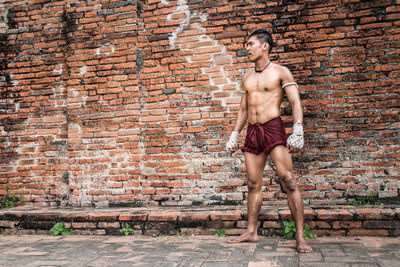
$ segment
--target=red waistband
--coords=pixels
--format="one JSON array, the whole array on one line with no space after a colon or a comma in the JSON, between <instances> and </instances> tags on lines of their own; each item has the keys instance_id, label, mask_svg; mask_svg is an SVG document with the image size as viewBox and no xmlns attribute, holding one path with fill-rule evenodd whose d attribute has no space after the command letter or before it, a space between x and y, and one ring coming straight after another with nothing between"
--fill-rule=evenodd
<instances>
[{"instance_id":1,"label":"red waistband","mask_svg":"<svg viewBox=\"0 0 400 267\"><path fill-rule=\"evenodd\" d=\"M277 117L275 118L274 118L266 122L262 123L257 123L251 124L253 123L248 123L249 126L255 126L259 125L261 126L266 125L272 122L277 120L282 121L281 117Z\"/></svg>"}]
</instances>

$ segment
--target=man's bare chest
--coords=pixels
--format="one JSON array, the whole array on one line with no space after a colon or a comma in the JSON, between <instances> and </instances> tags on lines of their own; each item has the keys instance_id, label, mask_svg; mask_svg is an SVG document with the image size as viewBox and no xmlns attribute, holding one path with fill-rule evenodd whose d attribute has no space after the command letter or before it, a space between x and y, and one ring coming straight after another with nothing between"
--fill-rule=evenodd
<instances>
[{"instance_id":1,"label":"man's bare chest","mask_svg":"<svg viewBox=\"0 0 400 267\"><path fill-rule=\"evenodd\" d=\"M256 92L271 92L277 90L281 90L281 83L279 78L271 75L269 75L253 74L248 77L245 81L243 85L245 91L249 93Z\"/></svg>"}]
</instances>

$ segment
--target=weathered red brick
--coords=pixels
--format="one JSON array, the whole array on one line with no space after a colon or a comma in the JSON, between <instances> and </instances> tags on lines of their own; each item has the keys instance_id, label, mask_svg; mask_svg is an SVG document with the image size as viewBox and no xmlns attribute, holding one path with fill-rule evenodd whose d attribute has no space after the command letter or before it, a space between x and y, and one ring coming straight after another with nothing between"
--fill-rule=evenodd
<instances>
[{"instance_id":1,"label":"weathered red brick","mask_svg":"<svg viewBox=\"0 0 400 267\"><path fill-rule=\"evenodd\" d=\"M107 212L101 213L98 212L94 213L89 213L89 220L92 221L114 221L117 219L118 213L116 212Z\"/></svg>"},{"instance_id":2,"label":"weathered red brick","mask_svg":"<svg viewBox=\"0 0 400 267\"><path fill-rule=\"evenodd\" d=\"M159 212L153 211L155 212L150 212L148 216L148 221L176 221L178 217L179 213L180 212Z\"/></svg>"},{"instance_id":3,"label":"weathered red brick","mask_svg":"<svg viewBox=\"0 0 400 267\"><path fill-rule=\"evenodd\" d=\"M231 210L233 211L219 212L212 212L210 216L210 217L212 221L231 220L239 220L241 217L241 212L238 210Z\"/></svg>"},{"instance_id":4,"label":"weathered red brick","mask_svg":"<svg viewBox=\"0 0 400 267\"><path fill-rule=\"evenodd\" d=\"M361 227L362 223L361 221L334 221L332 224L332 228L335 229L339 229L343 228L348 229L346 228L356 229Z\"/></svg>"},{"instance_id":5,"label":"weathered red brick","mask_svg":"<svg viewBox=\"0 0 400 267\"><path fill-rule=\"evenodd\" d=\"M359 208L357 209L356 210L356 217L359 219L393 219L395 218L395 214L392 209L372 208Z\"/></svg>"},{"instance_id":6,"label":"weathered red brick","mask_svg":"<svg viewBox=\"0 0 400 267\"><path fill-rule=\"evenodd\" d=\"M264 221L263 225L261 226L264 228L268 229L272 228L275 229L279 229L283 228L283 223L275 221Z\"/></svg>"},{"instance_id":7,"label":"weathered red brick","mask_svg":"<svg viewBox=\"0 0 400 267\"><path fill-rule=\"evenodd\" d=\"M282 221L283 220L291 220L292 218L292 216L290 210L280 210L279 213Z\"/></svg>"},{"instance_id":8,"label":"weathered red brick","mask_svg":"<svg viewBox=\"0 0 400 267\"><path fill-rule=\"evenodd\" d=\"M77 229L84 228L82 229L89 228L97 228L97 226L95 222L72 222L72 227L73 229Z\"/></svg>"},{"instance_id":9,"label":"weathered red brick","mask_svg":"<svg viewBox=\"0 0 400 267\"><path fill-rule=\"evenodd\" d=\"M99 222L98 224L98 228L115 228L119 229L120 227L120 223L118 222Z\"/></svg>"},{"instance_id":10,"label":"weathered red brick","mask_svg":"<svg viewBox=\"0 0 400 267\"><path fill-rule=\"evenodd\" d=\"M395 220L386 221L378 220L368 220L363 222L363 227L365 228L382 229L380 228L398 229L400 228L400 222Z\"/></svg>"},{"instance_id":11,"label":"weathered red brick","mask_svg":"<svg viewBox=\"0 0 400 267\"><path fill-rule=\"evenodd\" d=\"M323 210L319 210L318 213L317 217L318 219L327 220L346 220L353 219L353 215L350 211L344 210L327 210L321 209Z\"/></svg>"},{"instance_id":12,"label":"weathered red brick","mask_svg":"<svg viewBox=\"0 0 400 267\"><path fill-rule=\"evenodd\" d=\"M389 231L384 229L375 230L355 229L351 229L353 230L349 230L348 235L353 236L389 236Z\"/></svg>"},{"instance_id":13,"label":"weathered red brick","mask_svg":"<svg viewBox=\"0 0 400 267\"><path fill-rule=\"evenodd\" d=\"M206 211L202 212L196 212L184 211L186 212L181 212L179 216L179 221L208 221L210 216L210 213Z\"/></svg>"}]
</instances>

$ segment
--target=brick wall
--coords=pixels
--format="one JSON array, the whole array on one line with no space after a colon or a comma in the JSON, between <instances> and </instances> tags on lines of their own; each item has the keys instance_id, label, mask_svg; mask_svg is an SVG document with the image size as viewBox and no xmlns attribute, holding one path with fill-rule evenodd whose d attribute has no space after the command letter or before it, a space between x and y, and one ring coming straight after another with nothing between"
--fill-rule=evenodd
<instances>
[{"instance_id":1,"label":"brick wall","mask_svg":"<svg viewBox=\"0 0 400 267\"><path fill-rule=\"evenodd\" d=\"M240 76L252 66L247 60L243 46L247 34L256 28L265 27L270 29L277 44L273 51L272 61L289 67L299 84L304 107L306 151L294 156L294 167L307 204L343 203L356 196L377 194L382 198L399 196L400 180L399 142L400 70L400 0L362 1L352 0L306 1L235 1L164 0L96 1L5 0L0 6L0 95L0 194L23 193L26 200L42 205L63 205L82 206L240 204L245 202L247 192L243 156L240 152L231 158L225 150L225 143L233 127L240 97ZM268 165L265 172L264 201L271 203L285 202L285 195L280 190L272 166ZM292 124L290 107L285 101L282 105L282 115L289 132Z\"/></svg>"}]
</instances>

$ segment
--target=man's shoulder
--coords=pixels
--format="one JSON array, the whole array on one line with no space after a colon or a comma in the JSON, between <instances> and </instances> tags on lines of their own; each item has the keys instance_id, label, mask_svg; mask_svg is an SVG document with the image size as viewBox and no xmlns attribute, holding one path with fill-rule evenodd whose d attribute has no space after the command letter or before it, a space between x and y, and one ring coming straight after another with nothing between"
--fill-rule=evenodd
<instances>
[{"instance_id":1,"label":"man's shoulder","mask_svg":"<svg viewBox=\"0 0 400 267\"><path fill-rule=\"evenodd\" d=\"M242 81L245 81L253 72L252 68L251 70L250 68L249 71L248 69L242 77Z\"/></svg>"},{"instance_id":2,"label":"man's shoulder","mask_svg":"<svg viewBox=\"0 0 400 267\"><path fill-rule=\"evenodd\" d=\"M276 73L279 78L283 80L287 78L292 76L292 74L288 67L287 67L283 65L278 64L274 64L275 73Z\"/></svg>"},{"instance_id":3,"label":"man's shoulder","mask_svg":"<svg viewBox=\"0 0 400 267\"><path fill-rule=\"evenodd\" d=\"M289 71L288 67L285 66L277 63L273 63L275 64L273 65L275 70L277 71L284 72Z\"/></svg>"}]
</instances>

